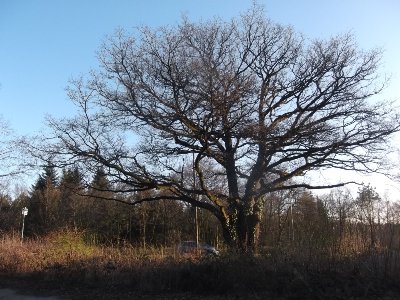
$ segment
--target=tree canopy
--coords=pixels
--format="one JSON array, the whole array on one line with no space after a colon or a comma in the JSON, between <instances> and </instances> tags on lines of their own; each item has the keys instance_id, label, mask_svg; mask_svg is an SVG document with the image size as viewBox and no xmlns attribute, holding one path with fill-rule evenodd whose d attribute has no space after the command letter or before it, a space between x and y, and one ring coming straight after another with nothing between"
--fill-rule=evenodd
<instances>
[{"instance_id":1,"label":"tree canopy","mask_svg":"<svg viewBox=\"0 0 400 300\"><path fill-rule=\"evenodd\" d=\"M0 114L0 179L5 179L10 178L22 172L19 168L17 161L17 156L15 152L15 147L12 136L12 131L7 121L3 119Z\"/></svg>"},{"instance_id":2,"label":"tree canopy","mask_svg":"<svg viewBox=\"0 0 400 300\"><path fill-rule=\"evenodd\" d=\"M118 185L113 185L117 192L131 191L164 190L129 202L133 204L161 199L182 201L212 212L221 223L226 242L245 251L256 246L261 207L265 195L271 192L301 187L311 189L340 186L343 182L327 186L314 185L304 180L304 175L311 171L329 168L370 172L379 168L390 135L399 130L399 118L390 103L376 100L384 85L379 76L380 50L363 51L359 48L351 35L339 35L330 39L309 41L289 27L277 24L266 18L263 11L253 7L239 18L230 21L214 20L194 23L184 17L179 25L154 29L143 27L131 34L119 31L102 46L99 52L100 70L91 72L88 77L72 81L68 91L69 98L78 106L79 113L74 119L48 120L58 143L45 149L54 157L53 162L60 165L77 164L95 173L100 165L109 178Z\"/></svg>"}]
</instances>

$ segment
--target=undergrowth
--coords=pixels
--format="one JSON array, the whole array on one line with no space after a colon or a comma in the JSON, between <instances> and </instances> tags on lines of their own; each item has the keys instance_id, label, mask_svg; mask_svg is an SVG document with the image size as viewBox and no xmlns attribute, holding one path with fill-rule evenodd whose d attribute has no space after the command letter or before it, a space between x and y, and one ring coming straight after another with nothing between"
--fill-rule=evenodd
<instances>
[{"instance_id":1,"label":"undergrowth","mask_svg":"<svg viewBox=\"0 0 400 300\"><path fill-rule=\"evenodd\" d=\"M153 248L145 250L127 245L122 247L93 245L85 241L85 233L64 230L50 234L43 238L27 239L22 244L18 236L3 235L0 240L0 275L29 278L34 280L39 279L51 286L80 287L115 290L120 292L124 290L133 290L139 293L188 293L200 295L209 295L254 296L283 299L376 299L382 297L386 299L397 299L400 295L399 254L374 251L341 257L325 253L305 256L301 253L268 252L258 256L244 256L226 253L217 258L199 257L182 257L176 254L175 249L159 249Z\"/></svg>"}]
</instances>

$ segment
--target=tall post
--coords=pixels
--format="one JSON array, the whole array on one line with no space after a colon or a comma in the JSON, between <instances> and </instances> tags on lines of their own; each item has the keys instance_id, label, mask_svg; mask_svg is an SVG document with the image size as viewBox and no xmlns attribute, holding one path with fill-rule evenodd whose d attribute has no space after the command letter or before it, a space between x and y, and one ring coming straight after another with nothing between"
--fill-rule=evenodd
<instances>
[{"instance_id":1,"label":"tall post","mask_svg":"<svg viewBox=\"0 0 400 300\"><path fill-rule=\"evenodd\" d=\"M293 203L291 199L291 204L290 208L291 214L291 219L292 235L292 242L294 242L294 237L295 239L294 232L294 227L293 212Z\"/></svg>"},{"instance_id":2,"label":"tall post","mask_svg":"<svg viewBox=\"0 0 400 300\"><path fill-rule=\"evenodd\" d=\"M23 216L22 223L21 238L21 244L22 244L24 237L24 223L25 217L28 213L28 210L25 206L22 210L22 218Z\"/></svg>"},{"instance_id":3,"label":"tall post","mask_svg":"<svg viewBox=\"0 0 400 300\"><path fill-rule=\"evenodd\" d=\"M199 245L199 234L198 217L198 208L199 207L195 206L195 222L196 240L196 246L198 249ZM196 188L196 183L195 166L195 155L193 151L192 163L193 161L193 190L197 189ZM195 196L194 194L195 199L197 198L196 194Z\"/></svg>"},{"instance_id":4,"label":"tall post","mask_svg":"<svg viewBox=\"0 0 400 300\"><path fill-rule=\"evenodd\" d=\"M199 244L199 231L198 216L198 208L196 205L195 210L195 217L196 233L196 245L198 248Z\"/></svg>"}]
</instances>

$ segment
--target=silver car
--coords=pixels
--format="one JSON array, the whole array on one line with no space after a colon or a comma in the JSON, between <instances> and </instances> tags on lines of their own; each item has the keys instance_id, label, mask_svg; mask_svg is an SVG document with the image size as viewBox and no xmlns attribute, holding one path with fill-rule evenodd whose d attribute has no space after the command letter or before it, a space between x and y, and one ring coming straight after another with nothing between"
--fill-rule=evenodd
<instances>
[{"instance_id":1,"label":"silver car","mask_svg":"<svg viewBox=\"0 0 400 300\"><path fill-rule=\"evenodd\" d=\"M197 244L196 241L184 241L179 244L178 249L179 253L182 254L193 254L210 255L217 256L219 255L219 251L214 247L210 245L203 243L201 243Z\"/></svg>"}]
</instances>

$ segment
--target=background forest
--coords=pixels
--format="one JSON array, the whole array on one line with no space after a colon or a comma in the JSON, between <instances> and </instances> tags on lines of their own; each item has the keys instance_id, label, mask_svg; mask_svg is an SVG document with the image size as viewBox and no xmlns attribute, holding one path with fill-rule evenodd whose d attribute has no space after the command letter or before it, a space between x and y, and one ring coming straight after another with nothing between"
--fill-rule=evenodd
<instances>
[{"instance_id":1,"label":"background forest","mask_svg":"<svg viewBox=\"0 0 400 300\"><path fill-rule=\"evenodd\" d=\"M196 213L194 208L183 203L165 200L131 206L127 202L139 199L150 192L125 194L123 198L110 192L112 183L108 180L103 170L99 168L87 189L82 173L77 169L65 169L58 175L54 167L48 164L29 191L22 191L14 197L5 193L1 193L0 210L1 221L0 232L20 235L22 220L21 209L27 206L29 213L25 220L25 236L30 237L38 237L60 229L84 232L87 242L94 244L121 245L131 244L143 248L175 248L181 240L196 240ZM400 248L400 203L385 200L370 186L361 186L355 198L344 188L337 188L322 196L316 196L308 191L301 189L271 193L264 200L260 247L260 252L281 251L288 253L301 253L305 255L318 252L330 255L354 254L373 249L385 250L389 253L396 253ZM224 249L220 226L214 216L203 210L198 210L197 221L200 241Z\"/></svg>"}]
</instances>

